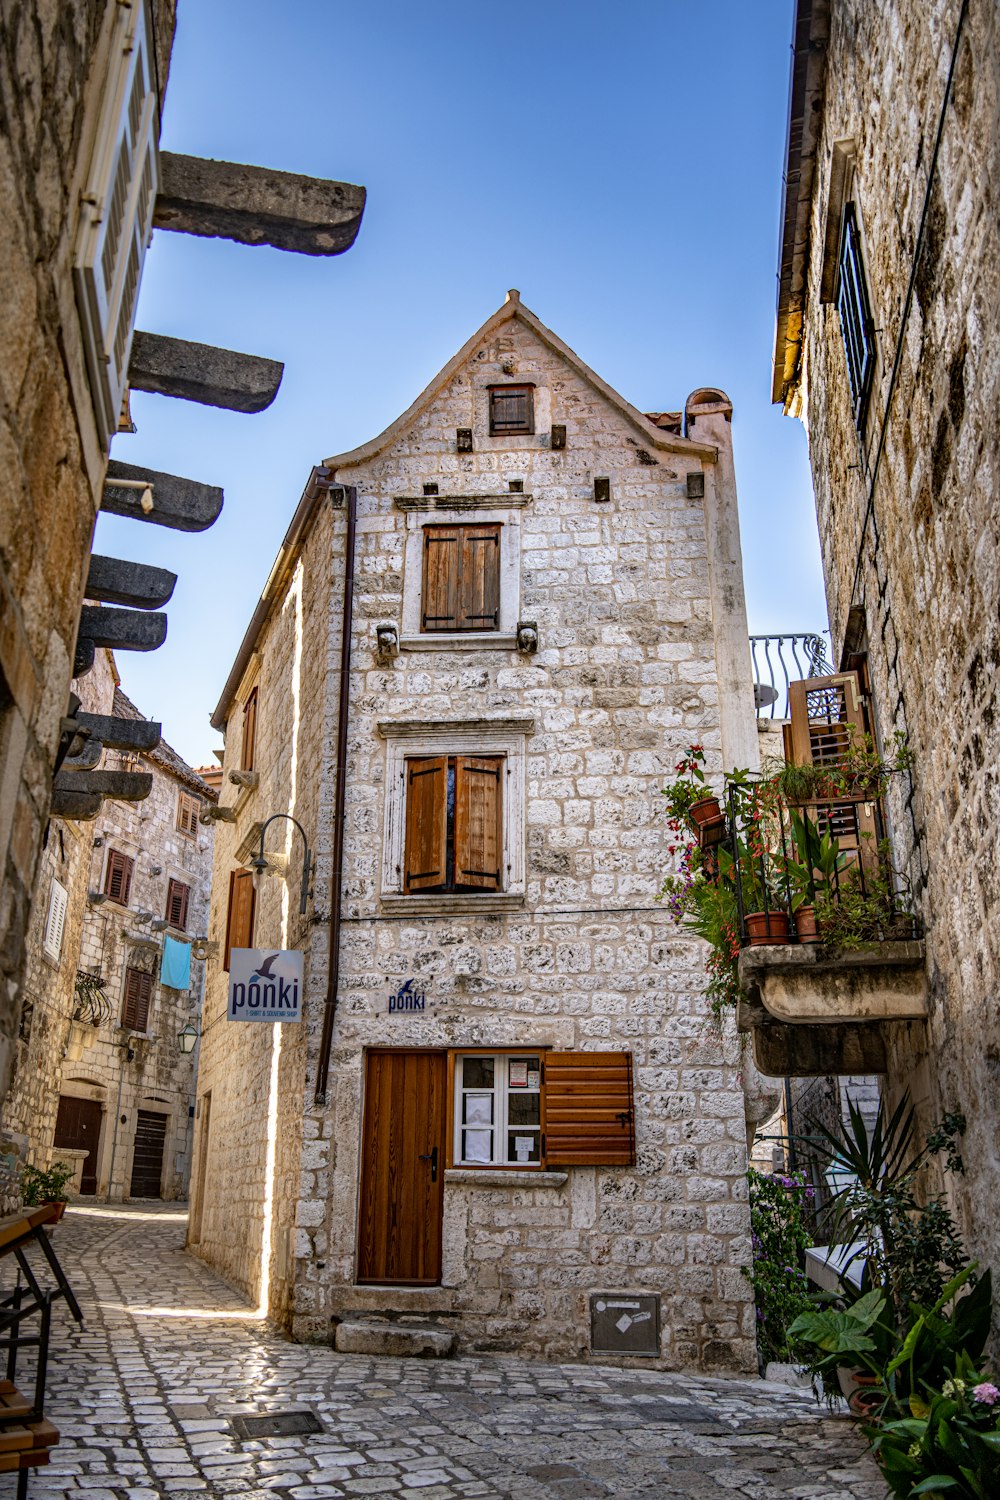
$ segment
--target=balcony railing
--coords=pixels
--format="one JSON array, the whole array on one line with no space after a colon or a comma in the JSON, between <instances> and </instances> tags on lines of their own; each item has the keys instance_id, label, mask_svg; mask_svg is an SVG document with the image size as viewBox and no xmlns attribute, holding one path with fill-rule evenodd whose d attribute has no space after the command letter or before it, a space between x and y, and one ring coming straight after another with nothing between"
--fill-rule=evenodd
<instances>
[{"instance_id":1,"label":"balcony railing","mask_svg":"<svg viewBox=\"0 0 1000 1500\"><path fill-rule=\"evenodd\" d=\"M784 719L789 718L788 689L790 681L831 674L836 670L826 657L827 644L822 635L815 632L773 635L757 635L749 637L751 651L755 698L758 715L765 718Z\"/></svg>"}]
</instances>

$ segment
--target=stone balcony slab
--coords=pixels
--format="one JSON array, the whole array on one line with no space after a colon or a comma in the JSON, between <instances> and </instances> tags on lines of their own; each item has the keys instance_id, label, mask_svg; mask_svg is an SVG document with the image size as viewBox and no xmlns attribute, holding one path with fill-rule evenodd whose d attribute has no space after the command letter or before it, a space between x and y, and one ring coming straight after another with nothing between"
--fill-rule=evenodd
<instances>
[{"instance_id":1,"label":"stone balcony slab","mask_svg":"<svg viewBox=\"0 0 1000 1500\"><path fill-rule=\"evenodd\" d=\"M739 982L744 995L759 1002L774 1019L790 1025L851 1025L924 1019L927 1014L927 988L925 942L912 940L880 943L855 950L832 950L821 944L766 945L744 949L739 958Z\"/></svg>"}]
</instances>

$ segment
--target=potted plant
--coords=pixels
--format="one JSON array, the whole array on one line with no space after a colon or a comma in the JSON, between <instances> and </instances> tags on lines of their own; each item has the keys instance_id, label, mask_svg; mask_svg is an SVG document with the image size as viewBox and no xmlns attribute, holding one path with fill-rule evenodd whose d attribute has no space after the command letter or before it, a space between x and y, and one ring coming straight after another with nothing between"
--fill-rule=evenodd
<instances>
[{"instance_id":1,"label":"potted plant","mask_svg":"<svg viewBox=\"0 0 1000 1500\"><path fill-rule=\"evenodd\" d=\"M66 1183L73 1177L74 1167L64 1162L55 1162L47 1169L41 1169L29 1164L22 1166L20 1173L21 1200L25 1207L32 1208L48 1204L58 1205L58 1210L53 1222L57 1222L64 1212L67 1200Z\"/></svg>"},{"instance_id":2,"label":"potted plant","mask_svg":"<svg viewBox=\"0 0 1000 1500\"><path fill-rule=\"evenodd\" d=\"M822 833L807 813L791 810L790 831L793 852L785 861L785 873L791 896L791 909L799 943L818 943L823 935L816 907L834 900L842 877L851 863L850 856L840 851L838 840L827 833Z\"/></svg>"},{"instance_id":3,"label":"potted plant","mask_svg":"<svg viewBox=\"0 0 1000 1500\"><path fill-rule=\"evenodd\" d=\"M674 827L679 828L686 823L694 832L703 847L712 847L721 842L725 834L726 820L719 801L707 785L704 771L705 755L703 746L693 743L675 767L675 779L662 790L667 799L669 816Z\"/></svg>"}]
</instances>

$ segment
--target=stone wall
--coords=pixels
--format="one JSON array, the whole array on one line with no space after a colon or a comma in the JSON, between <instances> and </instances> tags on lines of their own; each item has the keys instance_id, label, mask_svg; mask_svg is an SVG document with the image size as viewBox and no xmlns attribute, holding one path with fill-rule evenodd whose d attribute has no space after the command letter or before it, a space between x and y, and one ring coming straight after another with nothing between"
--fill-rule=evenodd
<instances>
[{"instance_id":1,"label":"stone wall","mask_svg":"<svg viewBox=\"0 0 1000 1500\"><path fill-rule=\"evenodd\" d=\"M68 0L58 6L17 0L5 5L0 40L0 261L5 271L0 306L0 875L0 1098L5 1092L13 1061L28 922L48 810L60 718L66 711L78 619L105 458L96 432L70 273L80 192L96 124L116 3ZM175 16L175 0L152 0L161 90L165 89Z\"/></svg>"},{"instance_id":2,"label":"stone wall","mask_svg":"<svg viewBox=\"0 0 1000 1500\"><path fill-rule=\"evenodd\" d=\"M655 898L670 857L658 789L689 742L702 740L716 769L723 753L717 663L736 661L732 628L746 653L728 423L717 407L695 422L690 436L723 445L718 471L693 448L663 453L584 375L518 317L489 334L385 448L336 472L360 492L348 766L342 963L327 1108L312 1103L326 983L326 933L345 516L325 502L228 714L226 772L240 764L241 704L259 670L260 785L248 795L225 789L238 821L219 830L211 934L223 939L228 877L255 819L285 807L302 818L319 851L308 981L305 1022L282 1028L277 1093L270 1086L275 1043L264 1027L225 1023L225 975L210 965L199 1095L212 1093L199 1252L252 1295L262 1295L259 1256L271 1201L270 1306L301 1338L330 1339L337 1318L378 1305L445 1316L464 1346L583 1358L589 1348L588 1292L624 1289L663 1294L663 1365L754 1369L753 1303L740 1267L749 1257L744 1110L738 1037L707 1016L700 944L676 931ZM374 1292L354 1286L364 1047L629 1049L635 1064L638 1161L635 1169L581 1168L551 1175L450 1173L445 1184L445 1265L442 1286L426 1293ZM510 719L531 720L525 743L526 866L523 896L486 897L471 908L393 896L387 857L387 743L399 723ZM518 618L538 622L539 652L405 642L408 528L429 518L394 499L420 497L430 481L445 495L489 494L521 537ZM537 435L496 441L485 436L485 386L514 372L535 385ZM388 992L415 973L429 993L425 1014L388 1014ZM730 739L756 740L747 655L747 681L728 705ZM267 882L255 942L285 936L273 881ZM405 647L388 663L376 654L375 625L395 624ZM267 1098L273 1101L274 1172L267 1171ZM611 503L594 502L594 475L611 476ZM687 473L705 474L706 500L688 498ZM455 453L455 430L473 427L474 452ZM567 450L550 449L550 424L567 424ZM289 627L301 589L304 648ZM712 571L731 585L714 612ZM299 853L290 845L292 912Z\"/></svg>"},{"instance_id":3,"label":"stone wall","mask_svg":"<svg viewBox=\"0 0 1000 1500\"><path fill-rule=\"evenodd\" d=\"M893 1029L889 1081L892 1097L908 1086L919 1104L921 1129L948 1109L964 1109L969 1123L963 1151L969 1175L955 1188L955 1200L974 1255L1000 1268L1000 1231L989 1193L1000 1169L997 1121L1000 1031L995 1002L1000 976L993 932L999 900L996 852L1000 794L996 721L1000 606L997 539L1000 253L996 232L1000 170L1000 22L991 0L971 0L955 62L953 93L945 115L922 247L917 255L918 230L961 7L958 0L895 0L884 6L839 0L833 5L817 181L812 210L804 395L835 651L865 624L880 735L904 732L916 756L912 782L890 807L896 861L911 878L927 928L930 1021ZM818 300L833 142L847 138L856 144L855 187L880 358L862 458L851 419L844 354L836 309ZM901 344L900 367L867 529L861 528L897 344ZM904 329L900 318L915 256L914 296Z\"/></svg>"}]
</instances>

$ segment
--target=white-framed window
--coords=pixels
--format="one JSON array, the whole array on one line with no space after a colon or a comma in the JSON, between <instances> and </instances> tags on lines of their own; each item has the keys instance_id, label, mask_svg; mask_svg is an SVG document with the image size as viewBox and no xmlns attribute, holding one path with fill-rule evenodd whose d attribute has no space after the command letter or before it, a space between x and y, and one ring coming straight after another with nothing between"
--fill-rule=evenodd
<instances>
[{"instance_id":1,"label":"white-framed window","mask_svg":"<svg viewBox=\"0 0 1000 1500\"><path fill-rule=\"evenodd\" d=\"M381 890L383 898L408 899L418 903L521 903L526 883L525 828L525 741L534 728L533 717L496 720L409 724L394 721L380 722L377 728L387 743L386 798ZM499 805L498 830L499 861L497 882L475 890L443 892L421 888L408 874L407 856L413 842L413 819L408 817L412 797L423 789L422 780L411 786L413 769L438 761L485 765L496 769Z\"/></svg>"},{"instance_id":2,"label":"white-framed window","mask_svg":"<svg viewBox=\"0 0 1000 1500\"><path fill-rule=\"evenodd\" d=\"M541 1101L542 1053L528 1051L520 1053L460 1054L455 1059L454 1092L455 1105L453 1159L455 1166L531 1167L541 1165Z\"/></svg>"},{"instance_id":3,"label":"white-framed window","mask_svg":"<svg viewBox=\"0 0 1000 1500\"><path fill-rule=\"evenodd\" d=\"M68 891L56 878L51 881L49 901L42 945L43 954L56 964L60 961L68 904Z\"/></svg>"},{"instance_id":4,"label":"white-framed window","mask_svg":"<svg viewBox=\"0 0 1000 1500\"><path fill-rule=\"evenodd\" d=\"M520 608L521 542L521 508L530 497L517 495L520 506L504 504L504 497L498 495L495 506L469 503L468 508L433 500L408 502L403 564L403 611L400 649L413 650L482 649L514 649ZM450 545L456 556L454 599L444 606L440 602L439 561ZM477 603L479 574L473 568L490 563L482 584L485 603ZM428 609L424 593L432 584L439 594ZM449 629L448 610L453 609L457 628ZM494 548L499 553L495 562L488 556Z\"/></svg>"}]
</instances>

